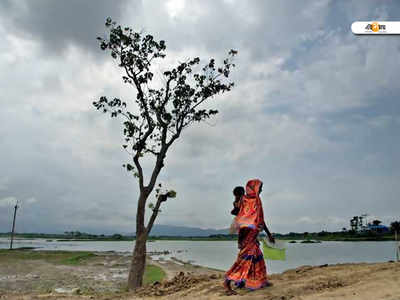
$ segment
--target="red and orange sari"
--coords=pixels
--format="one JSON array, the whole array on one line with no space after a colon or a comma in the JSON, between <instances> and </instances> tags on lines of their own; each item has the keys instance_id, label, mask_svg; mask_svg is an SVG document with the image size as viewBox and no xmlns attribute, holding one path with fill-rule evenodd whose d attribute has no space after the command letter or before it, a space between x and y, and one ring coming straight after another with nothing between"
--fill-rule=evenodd
<instances>
[{"instance_id":1,"label":"red and orange sari","mask_svg":"<svg viewBox=\"0 0 400 300\"><path fill-rule=\"evenodd\" d=\"M229 281L234 281L237 286L241 287L245 287L253 290L264 287L268 284L265 262L257 238L259 231L262 230L264 223L263 210L261 201L259 194L262 183L259 179L249 180L246 186L246 194L242 199L239 213L235 219L236 227L239 228L239 246L240 250L237 259L231 268L225 273L225 279Z\"/></svg>"}]
</instances>

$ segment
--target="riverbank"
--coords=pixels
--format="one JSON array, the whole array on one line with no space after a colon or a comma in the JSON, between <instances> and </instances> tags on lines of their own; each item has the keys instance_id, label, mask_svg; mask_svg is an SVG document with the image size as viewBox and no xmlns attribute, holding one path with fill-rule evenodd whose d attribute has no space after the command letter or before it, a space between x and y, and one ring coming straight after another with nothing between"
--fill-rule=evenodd
<instances>
[{"instance_id":1,"label":"riverbank","mask_svg":"<svg viewBox=\"0 0 400 300\"><path fill-rule=\"evenodd\" d=\"M3 248L0 252L0 296L7 297L26 294L31 295L41 295L45 294L58 295L88 295L97 297L116 296L127 292L127 279L132 256L128 254L117 253L112 251L106 252L72 251L36 251L29 249L8 251ZM191 276L211 276L218 278L223 272L186 263L177 259L165 260L161 258L154 260L149 255L147 262L144 278L144 284L148 286L164 280L171 280L178 274L182 272ZM153 253L159 256L163 253Z\"/></svg>"},{"instance_id":2,"label":"riverbank","mask_svg":"<svg viewBox=\"0 0 400 300\"><path fill-rule=\"evenodd\" d=\"M117 293L126 291L126 281L131 260L131 256L114 252L62 251L34 251L26 248L25 250L0 250L0 293L10 291L23 292L30 291L42 293L47 292L52 292L59 288L66 290L79 290L79 293L99 293L108 292ZM189 272L193 274L207 274L212 270L178 261L166 261L161 259L157 261L153 260L149 257L147 261L147 266L144 280L145 284L151 284L156 281L161 281L165 279L171 279L179 272Z\"/></svg>"},{"instance_id":3,"label":"riverbank","mask_svg":"<svg viewBox=\"0 0 400 300\"><path fill-rule=\"evenodd\" d=\"M131 256L110 252L75 252L61 251L1 250L0 255L0 299L63 299L67 300L98 299L102 300L113 299L228 299L349 299L399 300L400 292L400 263L388 262L384 263L323 265L314 267L304 266L278 274L271 275L270 280L274 283L273 287L252 292L245 290L238 290L239 296L225 297L222 287L223 272L190 264L177 260L166 261L162 260L156 261L149 258L147 264L146 285L135 294L127 291L126 282Z\"/></svg>"}]
</instances>

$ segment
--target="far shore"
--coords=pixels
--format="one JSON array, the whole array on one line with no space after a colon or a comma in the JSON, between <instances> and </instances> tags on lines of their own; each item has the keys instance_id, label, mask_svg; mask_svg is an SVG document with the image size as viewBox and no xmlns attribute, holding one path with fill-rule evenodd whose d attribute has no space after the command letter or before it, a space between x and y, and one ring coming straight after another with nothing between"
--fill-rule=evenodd
<instances>
[{"instance_id":1,"label":"far shore","mask_svg":"<svg viewBox=\"0 0 400 300\"><path fill-rule=\"evenodd\" d=\"M301 241L312 241L316 242L327 241L355 242L378 241L395 241L395 234L370 236L368 235L330 235L320 236L316 234L304 235L299 234L293 235L280 235L278 234L274 237L279 240L302 242ZM111 236L102 238L97 237L67 237L63 235L43 234L17 234L14 238L15 240L36 239L44 239L48 241L65 242L77 241L94 242L100 242L135 241L135 237L129 236L120 236L116 239ZM217 236L195 236L191 237L185 236L150 236L147 242L160 241L237 241L237 235L219 235ZM0 234L0 238L5 238L10 239L10 236L5 234Z\"/></svg>"}]
</instances>

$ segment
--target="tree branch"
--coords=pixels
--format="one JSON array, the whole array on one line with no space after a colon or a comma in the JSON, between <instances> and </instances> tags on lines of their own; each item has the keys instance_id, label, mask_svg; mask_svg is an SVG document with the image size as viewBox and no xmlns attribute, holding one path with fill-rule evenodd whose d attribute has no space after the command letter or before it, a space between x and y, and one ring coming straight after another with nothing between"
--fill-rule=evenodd
<instances>
[{"instance_id":1,"label":"tree branch","mask_svg":"<svg viewBox=\"0 0 400 300\"><path fill-rule=\"evenodd\" d=\"M156 163L153 170L149 183L146 187L148 190L152 191L156 182L158 176L164 164L164 160L166 152L167 151L166 146L162 146L162 147L157 157Z\"/></svg>"},{"instance_id":2,"label":"tree branch","mask_svg":"<svg viewBox=\"0 0 400 300\"><path fill-rule=\"evenodd\" d=\"M144 98L144 94L140 84L137 78L137 74L132 71L130 72L132 73L131 75L126 65L123 65L126 73L128 76L128 77L132 79L134 83L139 94L139 100L141 103L143 107L145 112L145 116L148 123L149 127L152 127L153 126L152 122L153 123L149 112L147 104Z\"/></svg>"},{"instance_id":3,"label":"tree branch","mask_svg":"<svg viewBox=\"0 0 400 300\"><path fill-rule=\"evenodd\" d=\"M166 201L167 199L167 194L163 194L165 195L159 195L157 202L154 208L153 207L153 212L149 220L148 224L146 228L146 234L148 235L150 232L153 226L155 220L158 214L161 203Z\"/></svg>"},{"instance_id":4,"label":"tree branch","mask_svg":"<svg viewBox=\"0 0 400 300\"><path fill-rule=\"evenodd\" d=\"M149 184L147 187L150 190L152 190L156 182L158 176L160 172L164 165L164 159L166 155L166 153L170 145L166 143L168 127L167 125L164 125L162 129L161 144L161 148L159 154L158 152L156 163L153 170Z\"/></svg>"},{"instance_id":5,"label":"tree branch","mask_svg":"<svg viewBox=\"0 0 400 300\"><path fill-rule=\"evenodd\" d=\"M133 158L134 163L138 172L139 180L139 185L141 192L144 190L144 181L143 170L139 161L139 152L137 152L135 156Z\"/></svg>"},{"instance_id":6,"label":"tree branch","mask_svg":"<svg viewBox=\"0 0 400 300\"><path fill-rule=\"evenodd\" d=\"M166 91L163 103L162 102L162 107L164 107L168 101L169 99L168 93L169 93L170 88L170 84L173 79L171 76L170 77L167 81L166 86Z\"/></svg>"}]
</instances>

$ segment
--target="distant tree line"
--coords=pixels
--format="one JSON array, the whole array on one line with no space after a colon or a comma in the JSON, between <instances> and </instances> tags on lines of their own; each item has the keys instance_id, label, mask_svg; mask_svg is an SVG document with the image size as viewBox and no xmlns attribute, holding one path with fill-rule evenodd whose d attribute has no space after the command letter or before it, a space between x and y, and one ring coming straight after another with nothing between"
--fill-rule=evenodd
<instances>
[{"instance_id":1,"label":"distant tree line","mask_svg":"<svg viewBox=\"0 0 400 300\"><path fill-rule=\"evenodd\" d=\"M396 231L400 235L400 221L395 221L390 224L389 233L383 233L370 231L366 232L361 232L357 231L353 228L349 230L342 228L342 231L330 232L323 230L319 232L290 232L286 234L275 233L274 236L278 239L282 239L305 240L309 239L322 240L390 240L394 238L394 234ZM19 237L30 238L77 239L108 240L132 240L137 237L134 235L125 235L117 233L108 235L102 234L93 234L77 231L66 231L62 234L34 233L16 233L15 235ZM148 240L233 240L237 239L237 234L213 234L208 236L174 236L170 235L150 236ZM10 236L11 232L0 233L0 236L5 237ZM371 223L379 226L382 222L379 220L375 220Z\"/></svg>"}]
</instances>

